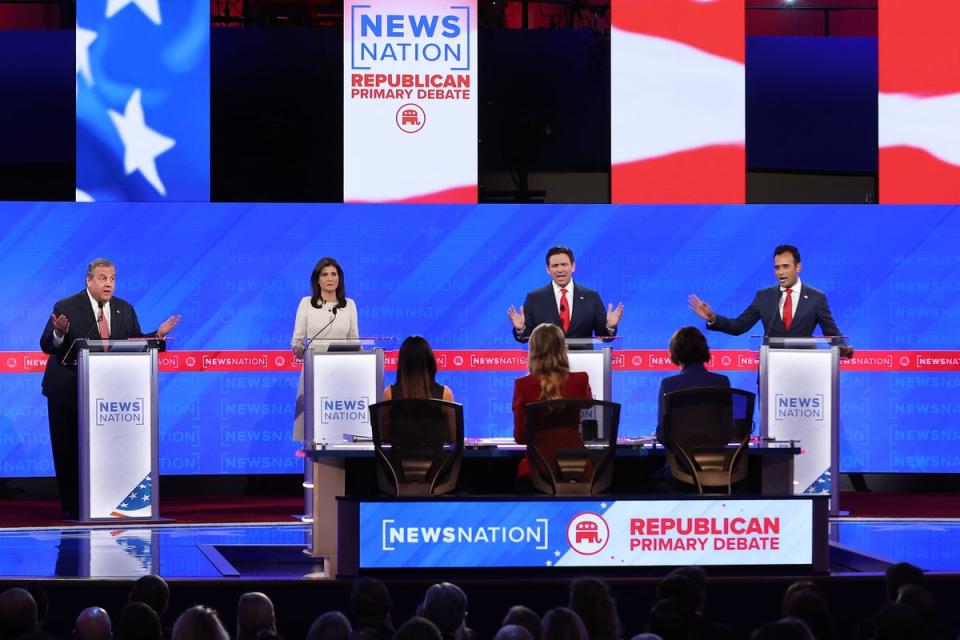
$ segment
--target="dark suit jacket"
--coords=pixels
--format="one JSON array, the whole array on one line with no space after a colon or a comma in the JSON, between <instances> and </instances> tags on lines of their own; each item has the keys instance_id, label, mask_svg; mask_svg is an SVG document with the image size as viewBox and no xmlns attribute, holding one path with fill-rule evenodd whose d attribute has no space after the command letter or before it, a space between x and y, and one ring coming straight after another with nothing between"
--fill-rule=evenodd
<instances>
[{"instance_id":1,"label":"dark suit jacket","mask_svg":"<svg viewBox=\"0 0 960 640\"><path fill-rule=\"evenodd\" d=\"M567 338L589 338L595 335L602 337L611 336L606 327L606 308L598 292L575 283L571 294L573 301L569 330L565 334ZM528 293L524 302L525 327L522 333L513 330L516 341L524 341L539 324L546 323L562 326L552 283Z\"/></svg>"},{"instance_id":2,"label":"dark suit jacket","mask_svg":"<svg viewBox=\"0 0 960 640\"><path fill-rule=\"evenodd\" d=\"M77 374L75 366L60 364L72 344L78 339L99 339L100 335L95 316L87 292L84 290L79 293L55 303L53 315L66 315L70 323L69 331L58 348L54 346L52 317L48 319L40 340L40 347L43 352L49 354L42 382L43 395L53 398L60 398L68 402L77 395ZM111 339L122 339L144 337L134 307L122 299L113 296L110 301L111 315ZM154 336L154 332L145 336Z\"/></svg>"},{"instance_id":3,"label":"dark suit jacket","mask_svg":"<svg viewBox=\"0 0 960 640\"><path fill-rule=\"evenodd\" d=\"M689 388L704 387L730 387L730 382L727 376L708 371L702 363L689 363L679 374L667 377L661 380L658 395L658 422L656 430L657 439L662 442L662 428L665 410L664 395L671 392Z\"/></svg>"},{"instance_id":4,"label":"dark suit jacket","mask_svg":"<svg viewBox=\"0 0 960 640\"><path fill-rule=\"evenodd\" d=\"M539 376L527 375L515 380L515 385L513 397L514 437L516 443L526 444L526 420L525 405L542 399ZM562 398L579 398L592 399L592 394L588 374L584 372L571 372L561 388ZM562 428L558 428L551 431L550 443L553 449L567 447L580 447L584 446L579 430L579 423ZM525 454L518 467L518 477L525 477L529 475L529 460ZM550 452L544 452L548 457Z\"/></svg>"},{"instance_id":5,"label":"dark suit jacket","mask_svg":"<svg viewBox=\"0 0 960 640\"><path fill-rule=\"evenodd\" d=\"M736 318L727 318L718 314L714 323L707 325L707 329L739 336L751 329L759 319L763 324L764 335L772 337L811 337L818 323L824 336L837 336L842 335L832 316L826 296L823 292L803 283L798 304L789 332L785 330L779 311L780 287L776 286L759 290L750 305Z\"/></svg>"}]
</instances>

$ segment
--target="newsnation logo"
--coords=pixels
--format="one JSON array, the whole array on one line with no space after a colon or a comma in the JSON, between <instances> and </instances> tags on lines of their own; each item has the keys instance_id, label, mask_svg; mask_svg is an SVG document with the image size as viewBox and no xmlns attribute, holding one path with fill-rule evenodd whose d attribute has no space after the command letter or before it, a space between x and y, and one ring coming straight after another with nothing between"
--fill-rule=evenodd
<instances>
[{"instance_id":1,"label":"newsnation logo","mask_svg":"<svg viewBox=\"0 0 960 640\"><path fill-rule=\"evenodd\" d=\"M320 397L320 420L321 424L326 424L344 422L352 422L369 423L369 397L364 396L353 398Z\"/></svg>"},{"instance_id":2,"label":"newsnation logo","mask_svg":"<svg viewBox=\"0 0 960 640\"><path fill-rule=\"evenodd\" d=\"M100 398L96 399L96 426L121 425L133 425L140 426L144 425L144 411L145 403L142 397L132 399L116 400Z\"/></svg>"},{"instance_id":3,"label":"newsnation logo","mask_svg":"<svg viewBox=\"0 0 960 640\"><path fill-rule=\"evenodd\" d=\"M401 545L458 545L509 544L533 547L538 550L546 550L549 539L549 521L545 518L535 518L530 525L498 526L399 526L394 519L383 519L382 524L381 551L396 551Z\"/></svg>"},{"instance_id":4,"label":"newsnation logo","mask_svg":"<svg viewBox=\"0 0 960 640\"><path fill-rule=\"evenodd\" d=\"M803 419L823 421L823 414L824 398L823 394L817 394L805 396L796 396L781 394L775 394L775 420L783 420L799 418Z\"/></svg>"}]
</instances>

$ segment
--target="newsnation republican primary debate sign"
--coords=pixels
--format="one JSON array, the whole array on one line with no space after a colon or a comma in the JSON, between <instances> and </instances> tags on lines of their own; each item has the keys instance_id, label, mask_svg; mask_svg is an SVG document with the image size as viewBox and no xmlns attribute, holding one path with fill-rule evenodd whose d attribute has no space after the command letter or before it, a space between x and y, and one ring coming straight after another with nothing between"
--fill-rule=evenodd
<instances>
[{"instance_id":1,"label":"newsnation republican primary debate sign","mask_svg":"<svg viewBox=\"0 0 960 640\"><path fill-rule=\"evenodd\" d=\"M814 561L814 506L811 498L766 500L728 500L504 501L366 501L359 504L359 569L428 568L591 567L706 565L811 565Z\"/></svg>"},{"instance_id":2,"label":"newsnation republican primary debate sign","mask_svg":"<svg viewBox=\"0 0 960 640\"><path fill-rule=\"evenodd\" d=\"M416 202L471 203L477 202L476 0L452 3L435 0L371 0L346 3L344 19L344 201L349 202Z\"/></svg>"}]
</instances>

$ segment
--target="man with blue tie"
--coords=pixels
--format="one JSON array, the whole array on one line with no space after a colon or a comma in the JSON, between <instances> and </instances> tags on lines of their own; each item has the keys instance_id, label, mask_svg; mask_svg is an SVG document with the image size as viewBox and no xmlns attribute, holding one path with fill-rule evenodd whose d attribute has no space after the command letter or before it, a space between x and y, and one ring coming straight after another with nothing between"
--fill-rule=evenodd
<instances>
[{"instance_id":1,"label":"man with blue tie","mask_svg":"<svg viewBox=\"0 0 960 640\"><path fill-rule=\"evenodd\" d=\"M520 342L526 341L535 327L542 323L554 324L562 328L567 338L609 337L615 335L623 312L622 302L615 309L612 304L605 308L598 292L573 282L572 277L576 267L572 249L562 246L556 246L549 249L546 255L546 269L552 280L551 284L528 293L523 304L518 311L512 306L507 310L513 329L514 338Z\"/></svg>"},{"instance_id":2,"label":"man with blue tie","mask_svg":"<svg viewBox=\"0 0 960 640\"><path fill-rule=\"evenodd\" d=\"M707 321L707 329L740 336L754 326L758 320L763 323L764 335L772 337L811 337L818 324L824 336L842 336L832 316L826 296L822 291L801 282L799 276L802 266L798 248L792 245L779 245L774 251L774 270L779 285L759 290L750 305L737 318L729 318L716 314L710 305L694 294L689 295L688 301L690 308L699 316ZM841 356L852 357L854 349L845 344L840 347Z\"/></svg>"}]
</instances>

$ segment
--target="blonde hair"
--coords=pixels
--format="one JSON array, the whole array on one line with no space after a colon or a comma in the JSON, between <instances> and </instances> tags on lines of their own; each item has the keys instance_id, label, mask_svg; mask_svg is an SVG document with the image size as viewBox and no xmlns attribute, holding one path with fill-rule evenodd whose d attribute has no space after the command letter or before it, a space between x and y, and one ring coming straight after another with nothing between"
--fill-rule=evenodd
<instances>
[{"instance_id":1,"label":"blonde hair","mask_svg":"<svg viewBox=\"0 0 960 640\"><path fill-rule=\"evenodd\" d=\"M530 374L537 376L540 381L542 400L562 399L561 389L569 375L569 364L566 345L563 332L558 326L544 323L537 326L532 333L529 340L528 367Z\"/></svg>"}]
</instances>

